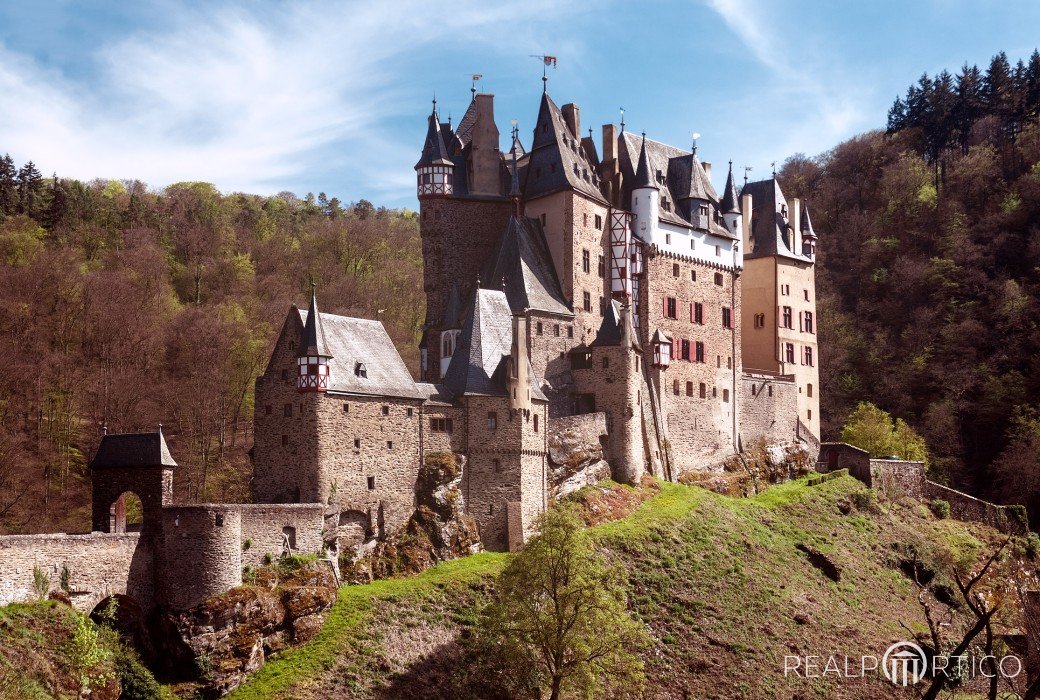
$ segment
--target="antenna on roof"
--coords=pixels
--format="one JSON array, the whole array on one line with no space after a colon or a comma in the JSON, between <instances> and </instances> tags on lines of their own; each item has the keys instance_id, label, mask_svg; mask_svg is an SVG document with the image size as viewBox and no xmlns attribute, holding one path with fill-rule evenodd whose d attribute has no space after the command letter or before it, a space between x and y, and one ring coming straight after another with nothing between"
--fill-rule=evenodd
<instances>
[{"instance_id":1,"label":"antenna on roof","mask_svg":"<svg viewBox=\"0 0 1040 700\"><path fill-rule=\"evenodd\" d=\"M625 107L619 107L620 115L620 121L621 133L624 133L625 123L624 119Z\"/></svg>"},{"instance_id":2,"label":"antenna on roof","mask_svg":"<svg viewBox=\"0 0 1040 700\"><path fill-rule=\"evenodd\" d=\"M530 57L541 59L543 66L543 74L542 78L543 82L543 93L547 91L547 69L550 65L554 70L557 66L557 57L548 55L530 55Z\"/></svg>"},{"instance_id":3,"label":"antenna on roof","mask_svg":"<svg viewBox=\"0 0 1040 700\"><path fill-rule=\"evenodd\" d=\"M477 87L476 86L477 82L481 80L484 74L474 73L471 76L471 95L474 99L477 91Z\"/></svg>"}]
</instances>

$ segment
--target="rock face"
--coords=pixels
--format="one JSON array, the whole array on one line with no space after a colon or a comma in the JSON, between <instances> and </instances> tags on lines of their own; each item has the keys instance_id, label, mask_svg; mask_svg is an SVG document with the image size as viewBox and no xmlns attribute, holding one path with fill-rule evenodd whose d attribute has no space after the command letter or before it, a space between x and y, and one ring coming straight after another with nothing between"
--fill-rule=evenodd
<instances>
[{"instance_id":1,"label":"rock face","mask_svg":"<svg viewBox=\"0 0 1040 700\"><path fill-rule=\"evenodd\" d=\"M569 426L559 430L551 430L548 440L550 494L553 499L557 500L587 485L593 484L611 477L611 467L603 458L603 450L597 436L576 426Z\"/></svg>"},{"instance_id":2,"label":"rock face","mask_svg":"<svg viewBox=\"0 0 1040 700\"><path fill-rule=\"evenodd\" d=\"M340 563L344 578L349 582L360 583L396 575L418 573L440 562L480 551L481 547L476 521L465 513L465 505L460 487L465 463L465 456L448 452L428 453L418 475L416 487L416 507L403 530L393 534L382 541L371 541L361 546L353 560Z\"/></svg>"},{"instance_id":3,"label":"rock face","mask_svg":"<svg viewBox=\"0 0 1040 700\"><path fill-rule=\"evenodd\" d=\"M755 494L772 484L781 483L808 473L813 469L813 461L805 447L799 444L766 444L764 440L744 451L730 457L715 470L702 472L683 472L679 477L678 482L689 485L698 485L720 494L734 496L747 496Z\"/></svg>"},{"instance_id":4,"label":"rock face","mask_svg":"<svg viewBox=\"0 0 1040 700\"><path fill-rule=\"evenodd\" d=\"M336 601L337 577L328 562L319 561L299 566L285 563L258 570L254 584L239 587L209 599L189 610L181 612L165 611L160 613L155 626L159 658L167 663L169 672L198 679L205 697L220 697L237 687L247 675L262 666L269 655L312 639L321 627L324 612Z\"/></svg>"}]
</instances>

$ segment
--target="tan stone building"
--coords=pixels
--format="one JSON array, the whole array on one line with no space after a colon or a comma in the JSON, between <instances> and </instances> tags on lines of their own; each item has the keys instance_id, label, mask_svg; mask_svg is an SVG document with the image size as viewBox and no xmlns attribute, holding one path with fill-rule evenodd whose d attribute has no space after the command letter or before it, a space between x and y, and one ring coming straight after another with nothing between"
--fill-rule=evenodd
<instances>
[{"instance_id":1,"label":"tan stone building","mask_svg":"<svg viewBox=\"0 0 1040 700\"><path fill-rule=\"evenodd\" d=\"M308 313L292 308L256 392L255 496L259 502L318 501L340 509L340 537L359 541L384 535L405 525L412 511L416 479L426 454L451 450L463 466L459 489L487 547L503 549L523 541L551 491L547 453L553 422L593 414L606 429L600 444L616 479L633 484L645 473L676 480L683 471L717 469L724 459L755 441L817 444L819 424L814 269L815 233L798 201L787 204L775 180L748 184L739 197L730 171L721 199L713 186L711 166L688 151L605 125L599 150L590 133L582 137L578 106L559 106L543 91L529 150L514 127L508 151L501 151L492 95L476 93L457 128L440 121L435 101L416 172L427 313L420 348L420 376L412 379L380 323L319 313L313 296Z\"/></svg>"}]
</instances>

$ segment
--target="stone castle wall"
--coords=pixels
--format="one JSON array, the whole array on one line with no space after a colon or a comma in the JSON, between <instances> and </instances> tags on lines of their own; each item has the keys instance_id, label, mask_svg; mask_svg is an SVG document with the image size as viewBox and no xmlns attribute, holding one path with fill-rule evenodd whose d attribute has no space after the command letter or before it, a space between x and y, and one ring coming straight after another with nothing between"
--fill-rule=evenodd
<instances>
[{"instance_id":1,"label":"stone castle wall","mask_svg":"<svg viewBox=\"0 0 1040 700\"><path fill-rule=\"evenodd\" d=\"M646 363L653 360L650 338L658 327L673 339L675 356L666 370L651 369L652 380L658 385L665 438L670 446L673 474L704 469L734 452L734 417L740 382L733 382L740 372L740 291L733 271L670 254L650 253L644 259L645 278L640 279L640 338ZM676 299L676 319L665 316L665 298ZM702 323L695 322L691 305L702 303ZM700 340L704 345L704 361L696 362L696 344ZM723 307L729 308L732 328L723 327ZM682 340L689 341L689 360L682 359ZM720 274L723 284L715 284L716 274Z\"/></svg>"},{"instance_id":2,"label":"stone castle wall","mask_svg":"<svg viewBox=\"0 0 1040 700\"><path fill-rule=\"evenodd\" d=\"M987 502L931 481L924 481L924 498L932 500L939 499L947 501L950 505L951 516L960 520L980 522L990 526L1002 532L1010 534L1025 535L1028 531L1027 526L1016 518L1009 508Z\"/></svg>"},{"instance_id":3,"label":"stone castle wall","mask_svg":"<svg viewBox=\"0 0 1040 700\"><path fill-rule=\"evenodd\" d=\"M797 434L797 387L792 376L770 374L762 372L744 372L741 376L739 402L739 430L741 447L746 449L763 437L767 443L794 442Z\"/></svg>"},{"instance_id":4,"label":"stone castle wall","mask_svg":"<svg viewBox=\"0 0 1040 700\"><path fill-rule=\"evenodd\" d=\"M153 554L149 539L138 533L111 534L97 532L89 534L53 534L0 536L0 605L35 599L33 571L37 566L50 578L50 590L59 590L62 570L67 567L70 575L70 597L74 607L82 612L90 612L109 595L122 594L132 596L145 608L155 600Z\"/></svg>"},{"instance_id":5,"label":"stone castle wall","mask_svg":"<svg viewBox=\"0 0 1040 700\"><path fill-rule=\"evenodd\" d=\"M163 510L163 549L160 575L162 580L162 601L176 609L187 609L207 598L221 593L242 583L242 515L237 505L201 504L169 507Z\"/></svg>"},{"instance_id":6,"label":"stone castle wall","mask_svg":"<svg viewBox=\"0 0 1040 700\"><path fill-rule=\"evenodd\" d=\"M264 563L265 555L269 554L276 559L283 552L283 535L289 534L293 554L312 554L320 552L324 548L323 536L325 508L320 504L243 504L234 506L241 513L242 565L255 567ZM248 540L249 547L244 546Z\"/></svg>"},{"instance_id":7,"label":"stone castle wall","mask_svg":"<svg viewBox=\"0 0 1040 700\"><path fill-rule=\"evenodd\" d=\"M569 414L573 411L574 379L569 352L580 343L580 329L575 327L575 319L533 311L529 313L528 334L529 356L536 375L544 380L543 391L549 401L549 415L555 417Z\"/></svg>"}]
</instances>

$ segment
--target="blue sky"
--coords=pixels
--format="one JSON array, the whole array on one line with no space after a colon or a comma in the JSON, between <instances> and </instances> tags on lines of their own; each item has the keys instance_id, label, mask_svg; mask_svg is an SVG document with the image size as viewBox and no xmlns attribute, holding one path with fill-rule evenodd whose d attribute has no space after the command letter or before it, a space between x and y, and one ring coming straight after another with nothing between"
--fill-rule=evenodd
<instances>
[{"instance_id":1,"label":"blue sky","mask_svg":"<svg viewBox=\"0 0 1040 700\"><path fill-rule=\"evenodd\" d=\"M224 191L326 193L349 202L363 197L388 206L415 206L413 166L421 146L432 95L436 92L443 115L461 116L469 100L470 73L483 73L481 89L496 94L496 115L505 145L512 118L518 118L522 137L528 143L541 89L541 67L531 54L555 54L560 66L550 73L549 91L557 103L579 103L583 130L616 120L623 105L628 129L686 147L693 131L700 132L699 155L715 164L715 180L724 178L726 160L753 167L752 177L768 175L771 163L798 152L814 155L861 131L882 126L892 100L924 71L955 70L966 60L984 66L997 50L1024 59L1040 41L1040 4L1032 1L814 2L793 0L611 1L525 0L521 2L232 2L220 0L199 3L0 0L0 153L10 152L18 163L31 159L45 172L80 178L140 178L155 188L186 179L211 181Z\"/></svg>"}]
</instances>

